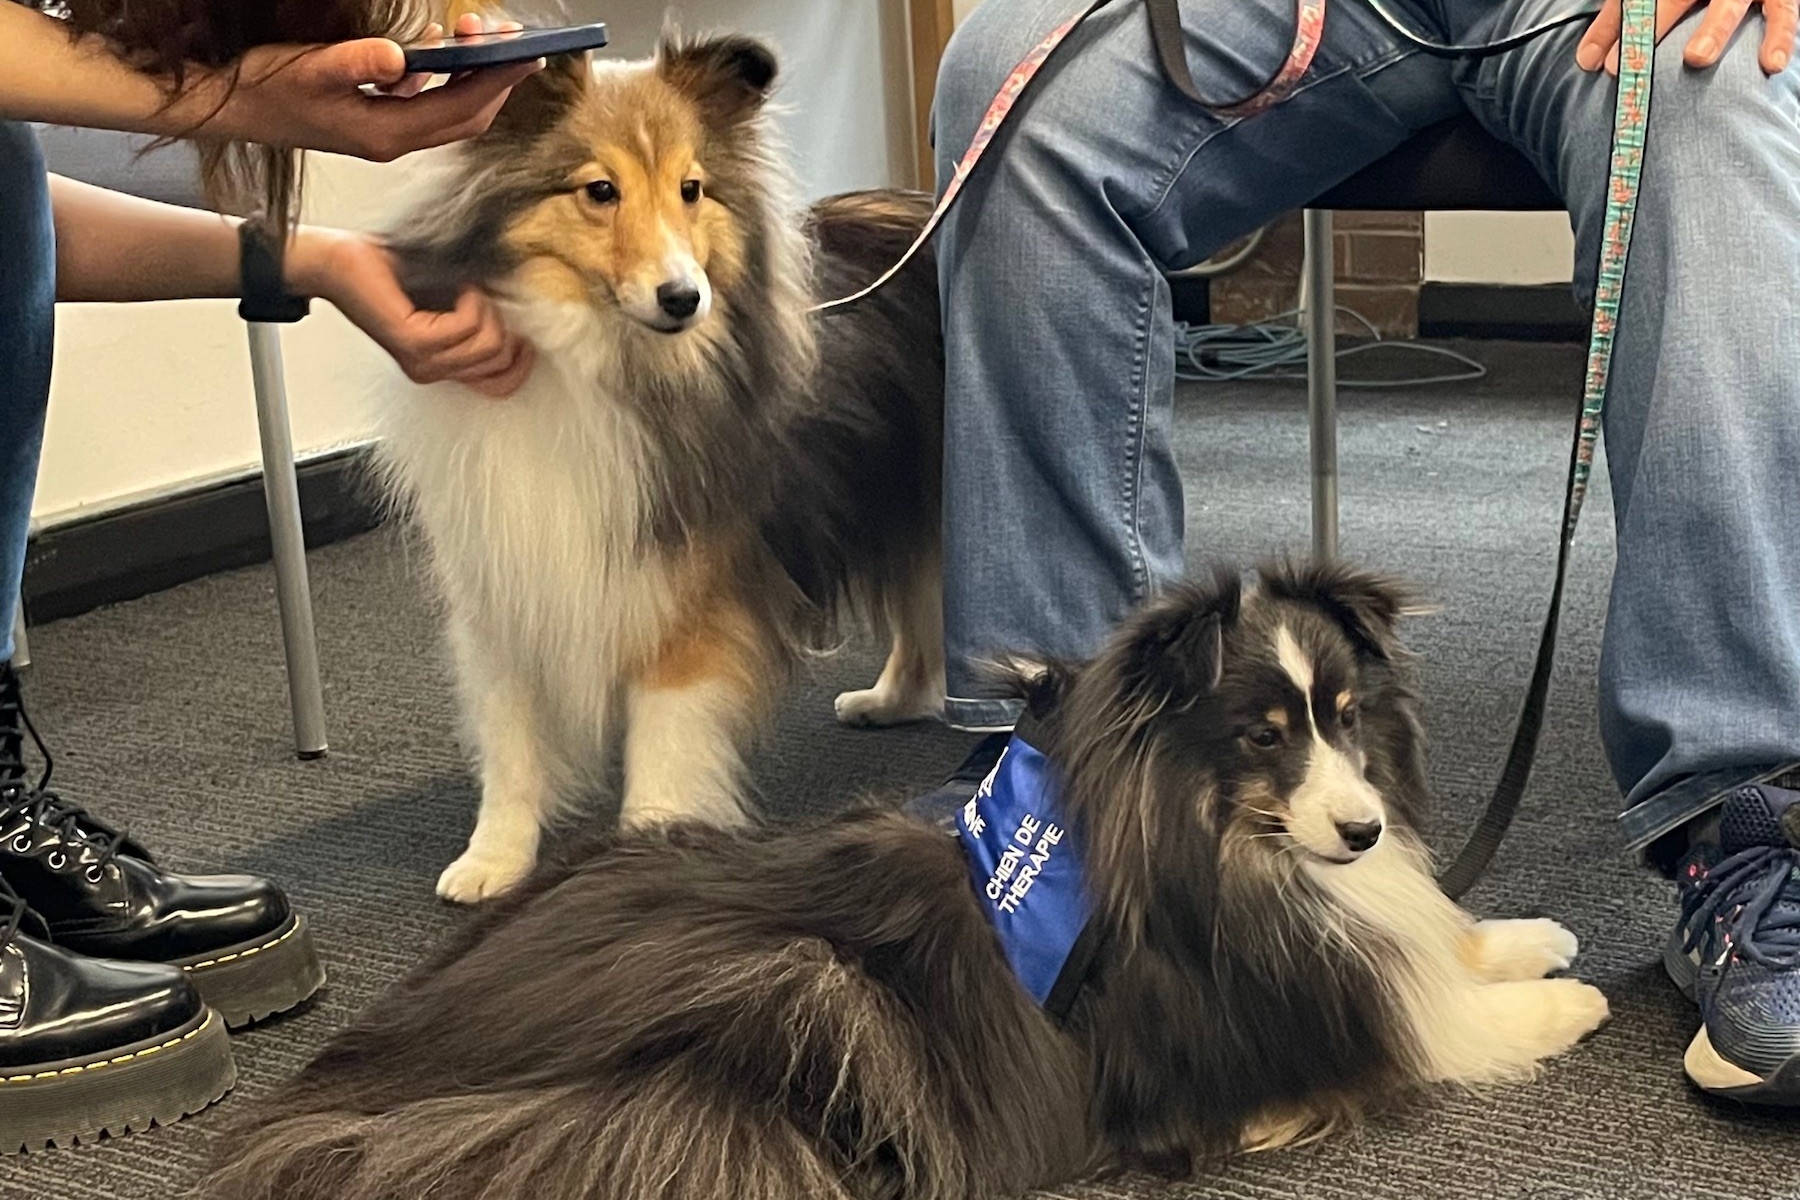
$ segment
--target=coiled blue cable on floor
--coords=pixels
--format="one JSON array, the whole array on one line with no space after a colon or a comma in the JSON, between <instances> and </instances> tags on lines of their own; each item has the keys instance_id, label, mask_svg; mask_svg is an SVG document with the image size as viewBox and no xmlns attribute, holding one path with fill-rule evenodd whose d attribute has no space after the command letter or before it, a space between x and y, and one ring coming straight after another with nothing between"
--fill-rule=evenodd
<instances>
[{"instance_id":1,"label":"coiled blue cable on floor","mask_svg":"<svg viewBox=\"0 0 1800 1200\"><path fill-rule=\"evenodd\" d=\"M1175 328L1176 376L1181 380L1212 382L1255 380L1304 382L1308 340L1297 322L1300 310L1295 309L1254 325L1177 324ZM1391 388L1450 384L1480 379L1487 373L1483 364L1452 349L1411 340L1386 340L1363 315L1340 305L1336 311L1362 324L1371 340L1338 347L1338 361L1379 350L1400 351L1450 361L1463 368L1460 372L1389 378L1338 378L1340 388Z\"/></svg>"}]
</instances>

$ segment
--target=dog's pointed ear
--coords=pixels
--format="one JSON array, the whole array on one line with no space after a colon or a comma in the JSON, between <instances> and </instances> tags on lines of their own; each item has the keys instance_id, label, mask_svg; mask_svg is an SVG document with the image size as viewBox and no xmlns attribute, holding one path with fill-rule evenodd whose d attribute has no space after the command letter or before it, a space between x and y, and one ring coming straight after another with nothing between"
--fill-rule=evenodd
<instances>
[{"instance_id":1,"label":"dog's pointed ear","mask_svg":"<svg viewBox=\"0 0 1800 1200\"><path fill-rule=\"evenodd\" d=\"M536 137L547 132L572 110L585 94L591 80L589 55L585 52L548 57L545 67L517 83L488 129L478 140L511 143Z\"/></svg>"},{"instance_id":2,"label":"dog's pointed ear","mask_svg":"<svg viewBox=\"0 0 1800 1200\"><path fill-rule=\"evenodd\" d=\"M710 121L730 123L756 116L770 97L778 74L777 59L772 49L763 42L737 34L688 40L673 32L665 32L657 54L657 70L669 84L694 101Z\"/></svg>"},{"instance_id":3,"label":"dog's pointed ear","mask_svg":"<svg viewBox=\"0 0 1800 1200\"><path fill-rule=\"evenodd\" d=\"M1289 565L1265 568L1261 573L1263 587L1272 596L1315 605L1332 617L1359 651L1390 661L1403 653L1398 624L1403 617L1425 611L1412 588L1400 581L1378 573L1338 563L1297 567Z\"/></svg>"},{"instance_id":4,"label":"dog's pointed ear","mask_svg":"<svg viewBox=\"0 0 1800 1200\"><path fill-rule=\"evenodd\" d=\"M1241 588L1235 576L1221 575L1212 590L1191 585L1175 588L1140 612L1125 628L1122 669L1125 684L1131 691L1183 709L1216 689L1222 677L1225 632L1237 622L1241 604Z\"/></svg>"}]
</instances>

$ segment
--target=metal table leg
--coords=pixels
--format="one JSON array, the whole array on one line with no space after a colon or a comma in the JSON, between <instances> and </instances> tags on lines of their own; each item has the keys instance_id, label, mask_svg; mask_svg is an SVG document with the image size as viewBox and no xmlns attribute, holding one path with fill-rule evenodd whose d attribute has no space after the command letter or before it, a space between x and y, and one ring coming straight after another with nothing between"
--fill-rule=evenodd
<instances>
[{"instance_id":1,"label":"metal table leg","mask_svg":"<svg viewBox=\"0 0 1800 1200\"><path fill-rule=\"evenodd\" d=\"M1339 512L1336 406L1335 285L1331 211L1307 209L1303 214L1307 305L1304 317L1308 344L1308 412L1311 467L1311 509L1313 554L1316 561L1325 562L1338 556Z\"/></svg>"}]
</instances>

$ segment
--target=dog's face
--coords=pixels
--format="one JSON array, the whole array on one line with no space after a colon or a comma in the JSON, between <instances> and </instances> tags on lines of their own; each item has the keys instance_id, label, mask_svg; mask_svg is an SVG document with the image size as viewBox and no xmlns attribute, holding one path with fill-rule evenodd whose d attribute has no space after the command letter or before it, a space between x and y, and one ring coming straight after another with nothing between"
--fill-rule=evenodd
<instances>
[{"instance_id":1,"label":"dog's face","mask_svg":"<svg viewBox=\"0 0 1800 1200\"><path fill-rule=\"evenodd\" d=\"M733 198L758 194L750 177L760 166L755 123L776 77L776 62L767 47L744 37L686 43L666 40L652 62L589 64L583 55L560 59L519 85L490 130L470 146L476 202L494 210L487 221L507 268L506 288L521 295L613 311L638 327L671 337L707 325L717 295L745 273L747 238Z\"/></svg>"},{"instance_id":2,"label":"dog's face","mask_svg":"<svg viewBox=\"0 0 1800 1200\"><path fill-rule=\"evenodd\" d=\"M677 110L646 116L636 138L618 128L595 128L588 140L589 158L569 177L569 203L547 202L515 228L515 236L533 249L560 247L558 266L574 275L584 291L609 297L623 314L660 333L680 333L708 317L713 297L707 269L722 213L705 194L705 171L688 115Z\"/></svg>"},{"instance_id":3,"label":"dog's face","mask_svg":"<svg viewBox=\"0 0 1800 1200\"><path fill-rule=\"evenodd\" d=\"M1378 845L1388 819L1382 800L1366 777L1367 756L1359 718L1362 701L1357 652L1345 629L1315 605L1252 594L1227 627L1222 615L1175 611L1164 614L1173 640L1168 653L1187 657L1186 663L1160 663L1160 670L1178 672L1183 681L1201 681L1212 671L1211 688L1179 699L1159 736L1178 773L1212 776L1202 814L1228 848L1290 852L1321 864L1348 864Z\"/></svg>"},{"instance_id":4,"label":"dog's face","mask_svg":"<svg viewBox=\"0 0 1800 1200\"><path fill-rule=\"evenodd\" d=\"M1299 870L1340 871L1379 851L1394 815L1370 777L1371 760L1411 758L1417 747L1386 744L1413 734L1410 721L1366 720L1364 706L1393 704L1388 685L1400 648L1393 629L1404 604L1401 588L1376 576L1340 568L1264 570L1247 590L1235 575L1175 589L1129 620L1095 660L1037 688L1053 690L1051 733L1104 872L1120 879L1134 875L1211 875L1223 886L1277 883Z\"/></svg>"}]
</instances>

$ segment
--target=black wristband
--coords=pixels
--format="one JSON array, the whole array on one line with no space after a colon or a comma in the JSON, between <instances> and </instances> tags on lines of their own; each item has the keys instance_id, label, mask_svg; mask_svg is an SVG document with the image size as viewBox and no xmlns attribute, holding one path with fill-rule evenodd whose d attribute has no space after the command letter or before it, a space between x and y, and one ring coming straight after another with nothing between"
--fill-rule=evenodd
<instances>
[{"instance_id":1,"label":"black wristband","mask_svg":"<svg viewBox=\"0 0 1800 1200\"><path fill-rule=\"evenodd\" d=\"M285 288L282 277L284 248L258 222L246 221L239 226L241 299L238 310L240 317L247 322L274 323L295 323L310 312L310 299L289 293Z\"/></svg>"}]
</instances>

